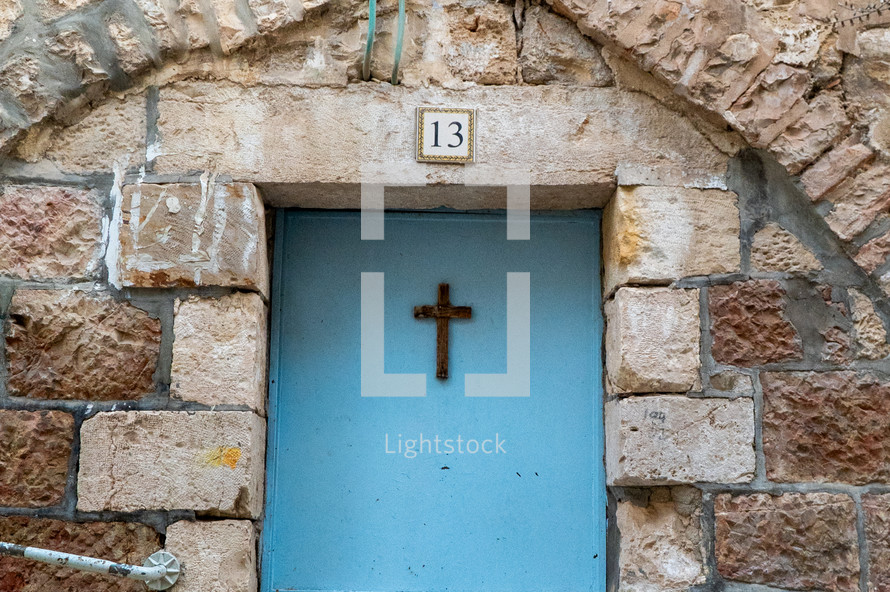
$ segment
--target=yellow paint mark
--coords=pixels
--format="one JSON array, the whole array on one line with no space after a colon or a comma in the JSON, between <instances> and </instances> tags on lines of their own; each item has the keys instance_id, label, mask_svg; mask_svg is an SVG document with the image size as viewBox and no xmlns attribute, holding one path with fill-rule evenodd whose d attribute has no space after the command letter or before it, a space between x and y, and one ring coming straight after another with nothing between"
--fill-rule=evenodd
<instances>
[{"instance_id":1,"label":"yellow paint mark","mask_svg":"<svg viewBox=\"0 0 890 592\"><path fill-rule=\"evenodd\" d=\"M226 466L234 470L241 457L242 453L241 449L237 447L217 447L208 451L204 456L205 463L213 467Z\"/></svg>"}]
</instances>

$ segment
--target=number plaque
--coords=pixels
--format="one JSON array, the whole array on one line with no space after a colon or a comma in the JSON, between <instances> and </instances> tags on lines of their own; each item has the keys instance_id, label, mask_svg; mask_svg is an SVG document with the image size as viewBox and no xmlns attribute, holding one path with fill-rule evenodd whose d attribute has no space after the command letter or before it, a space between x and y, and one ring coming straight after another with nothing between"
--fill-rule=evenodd
<instances>
[{"instance_id":1,"label":"number plaque","mask_svg":"<svg viewBox=\"0 0 890 592\"><path fill-rule=\"evenodd\" d=\"M460 163L475 162L475 109L466 108L417 107L417 145L416 160L422 162Z\"/></svg>"}]
</instances>

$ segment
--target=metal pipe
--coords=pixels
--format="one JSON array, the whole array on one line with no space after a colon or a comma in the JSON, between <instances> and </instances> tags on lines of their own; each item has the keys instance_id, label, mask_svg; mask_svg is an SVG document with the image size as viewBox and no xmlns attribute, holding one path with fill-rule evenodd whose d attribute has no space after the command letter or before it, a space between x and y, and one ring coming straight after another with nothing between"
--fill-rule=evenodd
<instances>
[{"instance_id":1,"label":"metal pipe","mask_svg":"<svg viewBox=\"0 0 890 592\"><path fill-rule=\"evenodd\" d=\"M363 60L362 75L363 80L367 81L370 80L370 68L372 48L373 48L375 37L376 15L376 0L369 0L369 12L368 33L366 43L365 52Z\"/></svg>"},{"instance_id":2,"label":"metal pipe","mask_svg":"<svg viewBox=\"0 0 890 592\"><path fill-rule=\"evenodd\" d=\"M391 85L399 85L398 74L403 42L404 31L406 18L406 4L405 0L399 0L399 7L397 26L397 34L394 52L394 61L391 79Z\"/></svg>"},{"instance_id":3,"label":"metal pipe","mask_svg":"<svg viewBox=\"0 0 890 592\"><path fill-rule=\"evenodd\" d=\"M145 582L152 590L165 590L172 587L179 575L179 561L172 555L163 551L155 553L147 559L144 566L139 566L117 563L106 560L61 552L0 542L0 556L20 557L51 565L66 567L94 573L102 573Z\"/></svg>"}]
</instances>

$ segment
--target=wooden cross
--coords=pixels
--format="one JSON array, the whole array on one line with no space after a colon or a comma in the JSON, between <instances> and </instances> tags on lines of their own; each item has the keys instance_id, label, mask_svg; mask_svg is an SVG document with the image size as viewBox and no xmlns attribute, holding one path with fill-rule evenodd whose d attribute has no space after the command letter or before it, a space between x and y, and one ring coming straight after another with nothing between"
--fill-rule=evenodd
<instances>
[{"instance_id":1,"label":"wooden cross","mask_svg":"<svg viewBox=\"0 0 890 592\"><path fill-rule=\"evenodd\" d=\"M467 319L471 318L471 307L457 306L451 306L449 292L449 283L438 284L438 300L436 305L414 306L414 316L419 319L436 318L437 336L437 343L436 352L437 356L436 371L437 378L448 379L448 360L449 320L455 318Z\"/></svg>"}]
</instances>

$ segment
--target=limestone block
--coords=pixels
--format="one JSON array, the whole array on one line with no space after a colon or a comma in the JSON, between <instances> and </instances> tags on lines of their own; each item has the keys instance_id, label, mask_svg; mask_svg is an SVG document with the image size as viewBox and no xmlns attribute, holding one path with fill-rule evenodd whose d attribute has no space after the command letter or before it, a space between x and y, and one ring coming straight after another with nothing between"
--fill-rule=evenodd
<instances>
[{"instance_id":1,"label":"limestone block","mask_svg":"<svg viewBox=\"0 0 890 592\"><path fill-rule=\"evenodd\" d=\"M764 402L763 419L763 444L768 479L780 482L840 482L858 484L887 481L890 477L890 382L875 375L840 372L769 372L761 375Z\"/></svg>"},{"instance_id":2,"label":"limestone block","mask_svg":"<svg viewBox=\"0 0 890 592\"><path fill-rule=\"evenodd\" d=\"M303 14L303 8L302 3L298 3L291 0L248 0L248 4L255 19L258 33L262 34L273 31L291 23L302 20Z\"/></svg>"},{"instance_id":3,"label":"limestone block","mask_svg":"<svg viewBox=\"0 0 890 592\"><path fill-rule=\"evenodd\" d=\"M263 204L254 186L249 184L216 184L211 177L200 185L177 184L163 185L140 184L123 187L123 201L112 223L112 241L117 243L117 259L109 261L110 281L116 286L151 287L203 286L228 286L268 293L269 272L266 251L265 217Z\"/></svg>"},{"instance_id":4,"label":"limestone block","mask_svg":"<svg viewBox=\"0 0 890 592\"><path fill-rule=\"evenodd\" d=\"M812 200L817 201L852 174L852 172L872 158L874 154L872 150L860 142L858 137L852 136L825 154L801 175L801 182Z\"/></svg>"},{"instance_id":5,"label":"limestone block","mask_svg":"<svg viewBox=\"0 0 890 592\"><path fill-rule=\"evenodd\" d=\"M141 565L145 558L159 549L159 537L152 527L133 522L73 522L20 516L0 517L0 540L28 546L32 546L102 558L121 563ZM79 571L63 566L51 566L20 558L0 557L0 589L11 592L146 592L145 584L141 582Z\"/></svg>"},{"instance_id":6,"label":"limestone block","mask_svg":"<svg viewBox=\"0 0 890 592\"><path fill-rule=\"evenodd\" d=\"M582 35L575 25L540 6L531 6L524 12L524 25L522 31L522 45L519 58L523 82L531 84L566 84L588 86L610 86L613 81L612 72L606 64L597 46L588 38Z\"/></svg>"},{"instance_id":7,"label":"limestone block","mask_svg":"<svg viewBox=\"0 0 890 592\"><path fill-rule=\"evenodd\" d=\"M690 398L679 395L652 396L623 398L606 403L605 411L607 483L611 486L643 486L702 482L725 483L749 482L753 479L755 466L754 447L754 413L752 400L748 398Z\"/></svg>"},{"instance_id":8,"label":"limestone block","mask_svg":"<svg viewBox=\"0 0 890 592\"><path fill-rule=\"evenodd\" d=\"M60 30L52 39L47 41L47 49L52 53L72 61L81 69L81 80L83 84L91 84L108 78L108 73L91 45L87 42L82 33L73 28Z\"/></svg>"},{"instance_id":9,"label":"limestone block","mask_svg":"<svg viewBox=\"0 0 890 592\"><path fill-rule=\"evenodd\" d=\"M517 62L516 32L513 17L513 8L507 4L480 3L467 6L458 4L448 8L449 37L445 52L445 61L455 76L461 79L482 84L512 84L516 82Z\"/></svg>"},{"instance_id":10,"label":"limestone block","mask_svg":"<svg viewBox=\"0 0 890 592\"><path fill-rule=\"evenodd\" d=\"M850 129L850 121L846 114L840 96L823 92L810 102L809 109L801 119L791 125L774 140L769 149L791 174L797 174L843 136Z\"/></svg>"},{"instance_id":11,"label":"limestone block","mask_svg":"<svg viewBox=\"0 0 890 592\"><path fill-rule=\"evenodd\" d=\"M0 194L0 275L26 279L95 279L98 275L100 266L102 209L98 195L91 191L60 187L6 185Z\"/></svg>"},{"instance_id":12,"label":"limestone block","mask_svg":"<svg viewBox=\"0 0 890 592\"><path fill-rule=\"evenodd\" d=\"M191 297L187 300L177 302L175 311L171 395L176 398L211 405L224 404L245 405L262 414L265 400L266 338L266 307L258 294L237 293L217 299Z\"/></svg>"},{"instance_id":13,"label":"limestone block","mask_svg":"<svg viewBox=\"0 0 890 592\"><path fill-rule=\"evenodd\" d=\"M181 561L183 574L176 586L177 592L256 592L257 586L256 546L254 525L251 521L224 520L208 522L178 521L167 528L165 550L173 554Z\"/></svg>"},{"instance_id":14,"label":"limestone block","mask_svg":"<svg viewBox=\"0 0 890 592\"><path fill-rule=\"evenodd\" d=\"M886 211L890 204L890 162L879 160L874 163L866 170L850 177L839 184L835 189L824 197L835 204L834 208L825 219L831 228L843 240L851 240L865 230L878 215Z\"/></svg>"},{"instance_id":15,"label":"limestone block","mask_svg":"<svg viewBox=\"0 0 890 592\"><path fill-rule=\"evenodd\" d=\"M734 272L739 270L740 263L739 244L739 215L736 195L730 191L690 189L679 187L619 187L604 213L603 225L604 241L604 290L607 295L617 286L628 283L653 283L670 281L689 276Z\"/></svg>"},{"instance_id":16,"label":"limestone block","mask_svg":"<svg viewBox=\"0 0 890 592\"><path fill-rule=\"evenodd\" d=\"M530 172L532 207L599 207L615 192L615 171L620 161L659 168L666 162L710 178L725 174L727 157L688 121L642 93L625 93L612 88L566 87L558 85L475 87L462 91L426 88L350 85L346 87L310 89L279 84L259 87L227 83L183 82L161 88L158 121L161 139L155 172L175 174L191 170L216 170L261 184L268 204L280 206L359 208L362 172L383 171L385 182L460 186L445 198L431 198L413 188L401 195L391 186L386 189L387 207L431 207L446 205L461 209L504 208L505 198L502 189L488 202L480 201L464 184L468 175L484 166L493 170L516 169ZM484 116L480 114L476 164L465 168L415 162L415 108L427 104L466 106L486 105ZM344 113L364 114L332 134L331 122L341 122ZM556 186L543 198L544 185Z\"/></svg>"},{"instance_id":17,"label":"limestone block","mask_svg":"<svg viewBox=\"0 0 890 592\"><path fill-rule=\"evenodd\" d=\"M775 280L750 280L709 288L709 310L711 322L712 354L717 363L747 367L762 364L802 359L803 353L801 338L794 327L785 317L785 289Z\"/></svg>"},{"instance_id":18,"label":"limestone block","mask_svg":"<svg viewBox=\"0 0 890 592\"><path fill-rule=\"evenodd\" d=\"M733 497L729 494L718 495L715 500L717 570L725 578L733 581L766 585L776 588L802 590L833 590L839 592L854 592L858 590L859 569L855 503L848 495L822 493L786 493L780 496L757 494Z\"/></svg>"},{"instance_id":19,"label":"limestone block","mask_svg":"<svg viewBox=\"0 0 890 592\"><path fill-rule=\"evenodd\" d=\"M886 261L890 255L890 231L873 239L864 245L858 252L855 257L855 261L868 273L872 273Z\"/></svg>"},{"instance_id":20,"label":"limestone block","mask_svg":"<svg viewBox=\"0 0 890 592\"><path fill-rule=\"evenodd\" d=\"M683 392L700 388L699 366L700 326L698 290L677 290L666 288L620 288L612 300L606 304L606 367L609 381L616 392L629 393L668 392Z\"/></svg>"},{"instance_id":21,"label":"limestone block","mask_svg":"<svg viewBox=\"0 0 890 592\"><path fill-rule=\"evenodd\" d=\"M84 422L81 431L81 451L78 480L78 509L82 511L121 511L189 509L201 513L233 517L256 518L261 514L264 477L265 421L251 412L192 412L134 411L101 413Z\"/></svg>"},{"instance_id":22,"label":"limestone block","mask_svg":"<svg viewBox=\"0 0 890 592\"><path fill-rule=\"evenodd\" d=\"M850 294L852 301L852 311L853 324L856 335L856 343L858 350L858 357L877 361L890 355L890 344L886 330L880 317L876 314L873 303L866 295L855 289L851 289Z\"/></svg>"},{"instance_id":23,"label":"limestone block","mask_svg":"<svg viewBox=\"0 0 890 592\"><path fill-rule=\"evenodd\" d=\"M755 234L752 245L750 259L753 270L769 272L805 273L822 269L822 265L809 249L804 246L795 236L777 224L771 222Z\"/></svg>"},{"instance_id":24,"label":"limestone block","mask_svg":"<svg viewBox=\"0 0 890 592\"><path fill-rule=\"evenodd\" d=\"M691 586L704 583L703 554L701 544L701 514L700 493L692 489L695 494L694 504L680 504L670 501L652 501L644 507L628 502L619 502L616 511L616 524L620 534L621 545L618 560L619 565L618 592L650 592L654 590L684 590Z\"/></svg>"},{"instance_id":25,"label":"limestone block","mask_svg":"<svg viewBox=\"0 0 890 592\"><path fill-rule=\"evenodd\" d=\"M106 294L84 292L77 290L17 290L10 305L10 321L6 339L9 393L16 396L46 399L127 400L137 399L155 392L153 377L158 365L161 335L160 321L126 302L118 302Z\"/></svg>"},{"instance_id":26,"label":"limestone block","mask_svg":"<svg viewBox=\"0 0 890 592\"><path fill-rule=\"evenodd\" d=\"M739 131L756 147L765 148L786 128L805 114L808 108L804 97L809 88L809 77L807 71L784 64L772 64L759 74L755 82L735 103L728 114Z\"/></svg>"},{"instance_id":27,"label":"limestone block","mask_svg":"<svg viewBox=\"0 0 890 592\"><path fill-rule=\"evenodd\" d=\"M23 8L19 0L8 0L0 4L0 42L6 39L11 33L15 22L23 13Z\"/></svg>"},{"instance_id":28,"label":"limestone block","mask_svg":"<svg viewBox=\"0 0 890 592\"><path fill-rule=\"evenodd\" d=\"M29 162L48 161L61 171L74 173L103 172L110 171L113 162L133 163L142 162L145 153L146 107L144 95L138 94L119 99L113 97L91 110L82 120L67 127L38 126L30 130L23 141L16 148L16 155Z\"/></svg>"},{"instance_id":29,"label":"limestone block","mask_svg":"<svg viewBox=\"0 0 890 592\"><path fill-rule=\"evenodd\" d=\"M2 410L0 414L0 506L36 507L57 505L61 503L64 495L69 461L74 433L74 420L70 414L59 411L32 411Z\"/></svg>"},{"instance_id":30,"label":"limestone block","mask_svg":"<svg viewBox=\"0 0 890 592\"><path fill-rule=\"evenodd\" d=\"M862 507L865 518L865 533L868 544L869 566L869 590L883 590L890 586L890 494L864 494L862 498Z\"/></svg>"}]
</instances>

